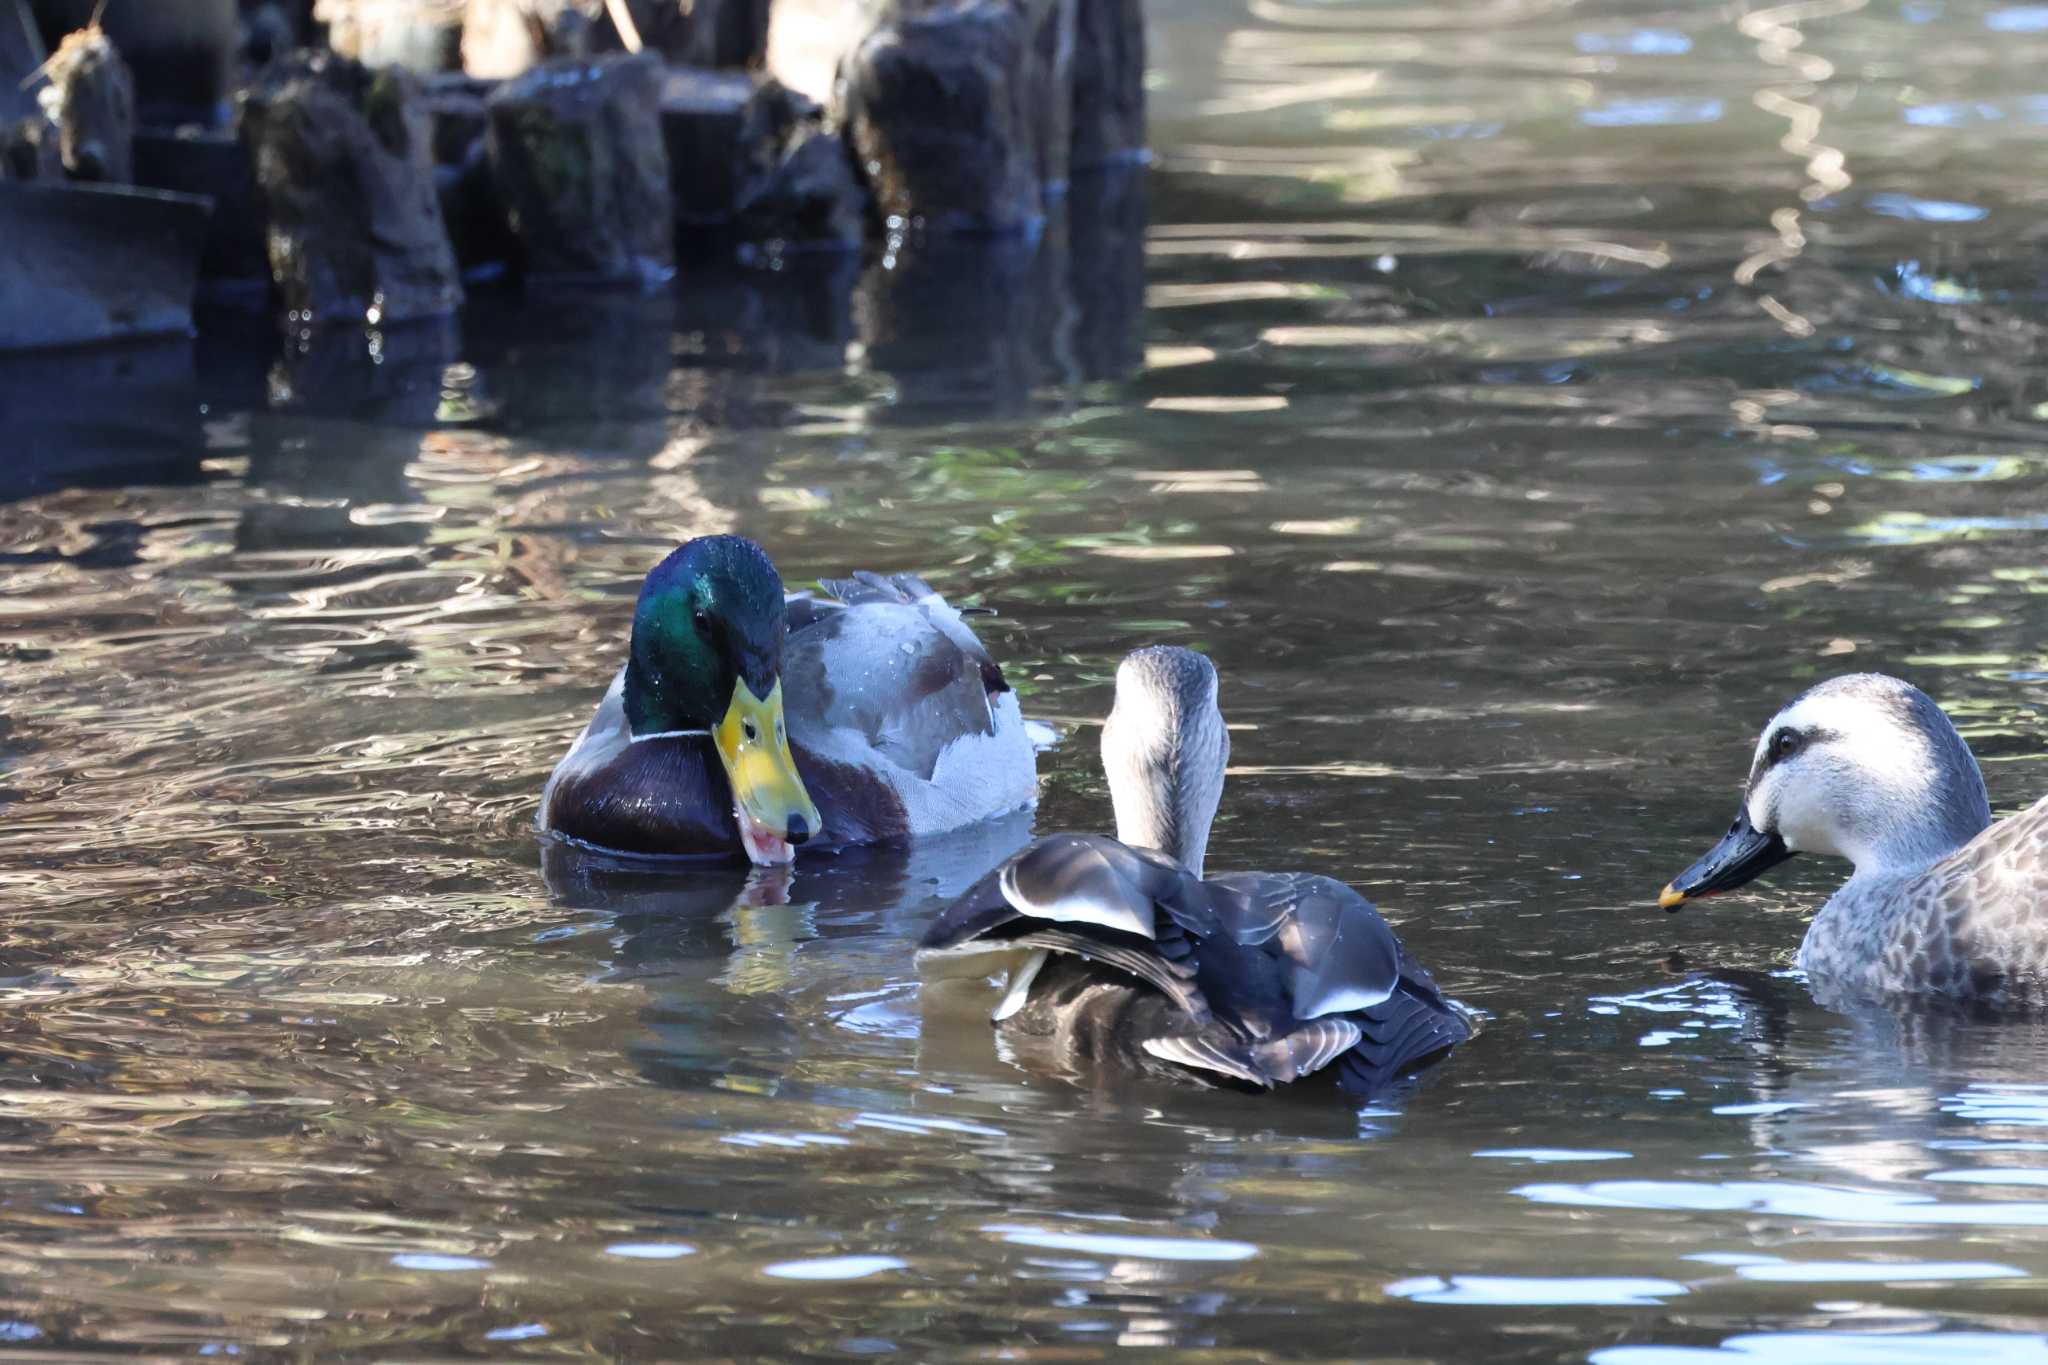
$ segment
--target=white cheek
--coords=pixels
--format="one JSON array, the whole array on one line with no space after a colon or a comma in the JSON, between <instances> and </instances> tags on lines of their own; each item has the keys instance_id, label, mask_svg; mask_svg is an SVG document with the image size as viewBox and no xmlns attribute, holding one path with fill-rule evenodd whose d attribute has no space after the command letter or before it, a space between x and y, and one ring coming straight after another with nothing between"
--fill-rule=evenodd
<instances>
[{"instance_id":1,"label":"white cheek","mask_svg":"<svg viewBox=\"0 0 2048 1365\"><path fill-rule=\"evenodd\" d=\"M1792 775L1789 770L1782 769L1772 775L1777 789L1775 831L1788 848L1796 852L1833 856L1840 855L1837 824L1819 798L1822 784L1811 782L1775 781Z\"/></svg>"},{"instance_id":2,"label":"white cheek","mask_svg":"<svg viewBox=\"0 0 2048 1365\"><path fill-rule=\"evenodd\" d=\"M1777 783L1778 773L1770 772L1752 786L1745 799L1745 814L1752 828L1758 830L1772 829L1774 793Z\"/></svg>"}]
</instances>

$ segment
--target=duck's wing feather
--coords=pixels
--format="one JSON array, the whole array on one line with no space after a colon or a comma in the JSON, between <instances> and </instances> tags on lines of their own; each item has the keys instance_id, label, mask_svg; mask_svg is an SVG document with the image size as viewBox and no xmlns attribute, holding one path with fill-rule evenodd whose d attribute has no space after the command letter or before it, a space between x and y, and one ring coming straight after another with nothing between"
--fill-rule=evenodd
<instances>
[{"instance_id":1,"label":"duck's wing feather","mask_svg":"<svg viewBox=\"0 0 2048 1365\"><path fill-rule=\"evenodd\" d=\"M1155 1021L1133 1042L1152 1058L1243 1084L1271 1087L1338 1065L1340 1082L1359 1091L1378 1090L1416 1062L1467 1037L1470 1029L1368 901L1343 883L1311 874L1234 874L1203 882L1164 856L1099 836L1064 834L1041 839L983 878L933 924L921 947L938 953L993 948L1045 950L1108 966L1158 990L1178 1008L1171 1021Z\"/></svg>"},{"instance_id":2,"label":"duck's wing feather","mask_svg":"<svg viewBox=\"0 0 2048 1365\"><path fill-rule=\"evenodd\" d=\"M889 602L912 605L925 598L935 598L939 596L924 579L913 573L900 573L887 576L864 570L854 570L848 578L819 580L820 586L837 601L849 606L873 602Z\"/></svg>"},{"instance_id":3,"label":"duck's wing feather","mask_svg":"<svg viewBox=\"0 0 2048 1365\"><path fill-rule=\"evenodd\" d=\"M1156 1058L1268 1088L1316 1073L1357 1046L1363 1036L1358 1024L1342 1019L1316 1020L1281 1036L1247 1043L1214 1026L1195 1034L1177 1034L1144 1040L1143 1049Z\"/></svg>"},{"instance_id":4,"label":"duck's wing feather","mask_svg":"<svg viewBox=\"0 0 2048 1365\"><path fill-rule=\"evenodd\" d=\"M1229 894L1216 898L1217 910L1231 939L1242 946L1260 946L1286 964L1291 1008L1296 1017L1306 1020L1369 1008L1386 1000L1400 984L1408 959L1397 937L1369 901L1351 888L1330 878L1311 874L1244 873L1217 877L1210 883Z\"/></svg>"},{"instance_id":5,"label":"duck's wing feather","mask_svg":"<svg viewBox=\"0 0 2048 1365\"><path fill-rule=\"evenodd\" d=\"M925 951L949 951L996 934L1009 939L1024 931L1021 921L1072 926L1077 933L1092 928L1157 944L1164 928L1167 938L1180 938L1174 912L1195 879L1167 858L1099 835L1055 834L1035 841L985 876L937 919L920 944ZM1161 910L1166 910L1170 924L1161 926Z\"/></svg>"},{"instance_id":6,"label":"duck's wing feather","mask_svg":"<svg viewBox=\"0 0 2048 1365\"><path fill-rule=\"evenodd\" d=\"M1071 955L1120 971L1160 990L1191 1015L1206 1015L1209 1008L1195 984L1194 949L1180 919L1203 919L1180 908L1183 898L1199 894L1201 883L1168 858L1100 836L1061 834L1039 839L988 874L940 916L922 940L921 951L941 953L1000 948L1040 949Z\"/></svg>"},{"instance_id":7,"label":"duck's wing feather","mask_svg":"<svg viewBox=\"0 0 2048 1365\"><path fill-rule=\"evenodd\" d=\"M807 590L796 590L785 593L786 638L816 625L825 617L844 608L845 604L828 597L821 597Z\"/></svg>"},{"instance_id":8,"label":"duck's wing feather","mask_svg":"<svg viewBox=\"0 0 2048 1365\"><path fill-rule=\"evenodd\" d=\"M1128 939L1111 931L1090 930L1034 929L1009 940L1011 946L1066 954L1120 971L1160 991L1182 1010L1194 1016L1207 1016L1208 1005L1195 983L1196 973L1193 965L1164 958L1149 940Z\"/></svg>"},{"instance_id":9,"label":"duck's wing feather","mask_svg":"<svg viewBox=\"0 0 2048 1365\"><path fill-rule=\"evenodd\" d=\"M806 588L785 592L785 606L788 632L792 634L813 624L833 613L851 607L880 603L916 606L929 602L944 605L944 598L917 574L901 573L887 576L857 569L849 577L819 579L818 584L825 594L821 597Z\"/></svg>"},{"instance_id":10,"label":"duck's wing feather","mask_svg":"<svg viewBox=\"0 0 2048 1365\"><path fill-rule=\"evenodd\" d=\"M1143 1052L1164 1061L1262 1088L1269 1088L1275 1083L1264 1074L1244 1043L1219 1028L1198 1034L1173 1034L1143 1039Z\"/></svg>"},{"instance_id":11,"label":"duck's wing feather","mask_svg":"<svg viewBox=\"0 0 2048 1365\"><path fill-rule=\"evenodd\" d=\"M1341 1083L1364 1094L1379 1090L1422 1060L1470 1037L1470 1026L1369 901L1341 882L1313 874L1230 874L1210 881L1218 914L1236 947L1264 955L1277 971L1270 976L1246 957L1217 965L1228 972L1228 982L1218 982L1207 969L1199 979L1219 1011L1236 1014L1247 1031L1260 1036L1268 1074L1306 1075L1335 1062Z\"/></svg>"},{"instance_id":12,"label":"duck's wing feather","mask_svg":"<svg viewBox=\"0 0 2048 1365\"><path fill-rule=\"evenodd\" d=\"M972 651L936 624L929 612L918 606L880 601L819 615L814 623L789 635L784 656L785 702L792 739L840 757L863 748L928 781L945 750L964 735L993 735L998 723L985 673L995 667L969 631Z\"/></svg>"}]
</instances>

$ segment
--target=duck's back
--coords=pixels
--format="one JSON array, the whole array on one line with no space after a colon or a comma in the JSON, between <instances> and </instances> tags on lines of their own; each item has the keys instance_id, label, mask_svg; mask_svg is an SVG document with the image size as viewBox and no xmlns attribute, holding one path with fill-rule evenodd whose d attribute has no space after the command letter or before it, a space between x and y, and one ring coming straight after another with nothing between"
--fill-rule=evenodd
<instances>
[{"instance_id":1,"label":"duck's back","mask_svg":"<svg viewBox=\"0 0 2048 1365\"><path fill-rule=\"evenodd\" d=\"M1222 875L1209 883L1237 897L1242 908L1222 915L1227 932L1202 948L1198 985L1213 977L1231 981L1233 1008L1241 1015L1256 1015L1275 1037L1290 1034L1295 1063L1303 1064L1330 1041L1306 1027L1306 1022L1340 1021L1358 1029L1358 1039L1333 1057L1342 1080L1361 1093L1380 1089L1422 1060L1469 1038L1471 1028L1373 905L1351 887L1326 876L1303 873L1242 873Z\"/></svg>"},{"instance_id":2,"label":"duck's back","mask_svg":"<svg viewBox=\"0 0 2048 1365\"><path fill-rule=\"evenodd\" d=\"M831 598L792 597L784 661L785 703L792 747L824 818L826 840L838 843L849 833L864 840L940 833L1029 805L1036 796L1035 758L1016 697L993 659L954 609L915 576L858 575L826 583Z\"/></svg>"},{"instance_id":3,"label":"duck's back","mask_svg":"<svg viewBox=\"0 0 2048 1365\"><path fill-rule=\"evenodd\" d=\"M1799 962L1823 998L1839 1000L1914 997L1987 1007L2048 1005L2048 798L1994 825L1966 845L1923 871L1895 879L1855 877L1817 915L1800 949Z\"/></svg>"},{"instance_id":4,"label":"duck's back","mask_svg":"<svg viewBox=\"0 0 2048 1365\"><path fill-rule=\"evenodd\" d=\"M940 917L924 940L929 951L1014 947L1039 953L1024 998L1005 1001L1004 1028L1048 1041L1064 1060L1093 1059L1221 1083L1271 1087L1331 1067L1347 1087L1367 1094L1470 1035L1468 1026L1367 900L1339 882L1308 874L1236 874L1203 882L1157 854L1099 836L1057 835L1038 841L992 873Z\"/></svg>"}]
</instances>

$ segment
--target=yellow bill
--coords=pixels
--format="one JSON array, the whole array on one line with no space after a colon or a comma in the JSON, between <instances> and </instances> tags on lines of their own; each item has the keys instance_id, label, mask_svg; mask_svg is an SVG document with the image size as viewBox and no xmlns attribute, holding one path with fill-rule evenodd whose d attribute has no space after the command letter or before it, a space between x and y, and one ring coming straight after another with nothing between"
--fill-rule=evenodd
<instances>
[{"instance_id":1,"label":"yellow bill","mask_svg":"<svg viewBox=\"0 0 2048 1365\"><path fill-rule=\"evenodd\" d=\"M799 777L787 742L781 681L777 680L765 699L754 696L743 679L737 679L727 712L713 731L714 744L727 773L734 794L735 812L747 856L757 864L788 863L793 857L793 847L819 834L822 820Z\"/></svg>"}]
</instances>

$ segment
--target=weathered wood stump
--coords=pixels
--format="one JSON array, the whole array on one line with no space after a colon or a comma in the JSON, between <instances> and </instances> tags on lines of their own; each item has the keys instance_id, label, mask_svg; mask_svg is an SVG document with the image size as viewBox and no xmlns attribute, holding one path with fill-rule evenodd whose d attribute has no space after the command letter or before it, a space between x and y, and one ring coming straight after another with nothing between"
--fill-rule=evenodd
<instances>
[{"instance_id":1,"label":"weathered wood stump","mask_svg":"<svg viewBox=\"0 0 2048 1365\"><path fill-rule=\"evenodd\" d=\"M880 15L839 64L841 116L862 171L885 218L940 230L1009 231L1035 227L1075 172L1144 160L1144 39L1141 0L897 0L874 8ZM787 0L808 21L799 34L795 16L778 16L769 59L772 68L790 63L794 81L817 81L816 32L865 8L856 0Z\"/></svg>"},{"instance_id":2,"label":"weathered wood stump","mask_svg":"<svg viewBox=\"0 0 2048 1365\"><path fill-rule=\"evenodd\" d=\"M423 103L431 124L436 183L445 224L466 280L502 274L518 257L519 247L511 229L510 216L491 166L488 135L490 123L488 98L495 84L448 71L425 79Z\"/></svg>"},{"instance_id":3,"label":"weathered wood stump","mask_svg":"<svg viewBox=\"0 0 2048 1365\"><path fill-rule=\"evenodd\" d=\"M661 94L660 116L673 189L676 221L686 228L730 223L750 189L752 171L742 150L757 95L756 83L745 74L681 68L668 71Z\"/></svg>"},{"instance_id":4,"label":"weathered wood stump","mask_svg":"<svg viewBox=\"0 0 2048 1365\"><path fill-rule=\"evenodd\" d=\"M664 69L652 54L581 61L553 60L501 86L489 98L491 163L529 274L617 282L654 282L672 275L674 252L670 173L659 108Z\"/></svg>"},{"instance_id":5,"label":"weathered wood stump","mask_svg":"<svg viewBox=\"0 0 2048 1365\"><path fill-rule=\"evenodd\" d=\"M842 138L825 128L822 108L772 80L758 82L743 74L682 69L669 72L663 96L662 119L675 195L677 224L684 233L727 227L751 242L859 247L865 235L867 201Z\"/></svg>"},{"instance_id":6,"label":"weathered wood stump","mask_svg":"<svg viewBox=\"0 0 2048 1365\"><path fill-rule=\"evenodd\" d=\"M495 87L493 83L450 72L426 78L422 83L421 100L430 124L433 161L438 165L459 164L476 145L485 140L489 126L488 98Z\"/></svg>"},{"instance_id":7,"label":"weathered wood stump","mask_svg":"<svg viewBox=\"0 0 2048 1365\"><path fill-rule=\"evenodd\" d=\"M857 251L863 243L867 221L867 196L856 175L849 150L839 135L814 126L797 129L784 143L782 152L758 191L742 209L737 222L741 236L771 254L789 246Z\"/></svg>"},{"instance_id":8,"label":"weathered wood stump","mask_svg":"<svg viewBox=\"0 0 2048 1365\"><path fill-rule=\"evenodd\" d=\"M134 178L139 186L210 198L215 206L200 267L203 299L211 304L231 303L250 310L267 306L270 283L264 210L255 185L253 162L246 145L235 132L187 126L178 130L142 129L134 140Z\"/></svg>"},{"instance_id":9,"label":"weathered wood stump","mask_svg":"<svg viewBox=\"0 0 2048 1365\"><path fill-rule=\"evenodd\" d=\"M1078 0L1072 81L1072 169L1077 172L1143 160L1146 145L1145 46L1141 0Z\"/></svg>"},{"instance_id":10,"label":"weathered wood stump","mask_svg":"<svg viewBox=\"0 0 2048 1365\"><path fill-rule=\"evenodd\" d=\"M1033 73L1035 36L1025 10L1007 0L962 0L927 12L885 19L849 54L843 67L844 122L853 149L883 216L899 225L920 224L944 231L1011 232L1034 227L1043 217L1040 134L1049 112L1036 104L1046 85Z\"/></svg>"},{"instance_id":11,"label":"weathered wood stump","mask_svg":"<svg viewBox=\"0 0 2048 1365\"><path fill-rule=\"evenodd\" d=\"M460 304L463 293L434 187L427 121L417 101L414 77L397 67L374 72L331 53L287 61L243 98L241 120L266 218L270 271L285 307L297 322L388 322L447 313Z\"/></svg>"}]
</instances>

